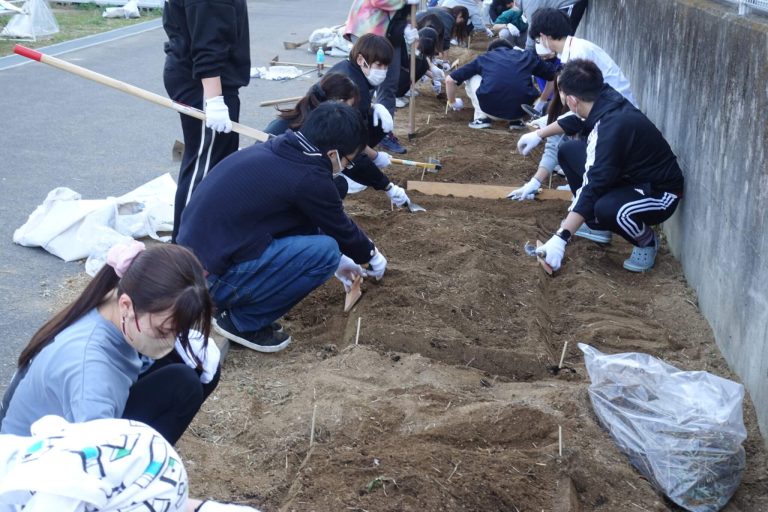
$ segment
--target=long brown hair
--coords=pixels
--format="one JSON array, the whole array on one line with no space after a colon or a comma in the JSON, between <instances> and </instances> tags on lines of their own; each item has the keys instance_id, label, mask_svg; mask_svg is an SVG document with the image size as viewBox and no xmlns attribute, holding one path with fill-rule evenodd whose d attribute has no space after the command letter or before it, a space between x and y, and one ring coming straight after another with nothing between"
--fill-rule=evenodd
<instances>
[{"instance_id":1,"label":"long brown hair","mask_svg":"<svg viewBox=\"0 0 768 512\"><path fill-rule=\"evenodd\" d=\"M466 43L469 36L469 12L467 8L463 6L455 6L449 9L455 21L452 30L451 36L456 39L460 43ZM463 18L463 22L459 23L457 19L460 14Z\"/></svg>"},{"instance_id":2,"label":"long brown hair","mask_svg":"<svg viewBox=\"0 0 768 512\"><path fill-rule=\"evenodd\" d=\"M183 347L190 353L188 331L195 328L203 334L205 344L210 333L213 304L206 285L201 264L189 250L177 245L158 245L139 253L120 279L111 266L105 265L85 288L81 295L42 326L33 336L19 356L18 367L24 367L61 332L93 309L105 303L111 291L116 290L118 297L125 292L131 299L136 313L157 313L172 309L173 330ZM200 370L203 364L195 358Z\"/></svg>"},{"instance_id":3,"label":"long brown hair","mask_svg":"<svg viewBox=\"0 0 768 512\"><path fill-rule=\"evenodd\" d=\"M354 82L348 76L338 73L331 73L325 75L320 81L312 86L304 97L300 99L292 109L279 109L280 113L278 117L289 122L289 127L293 130L300 129L309 113L322 103L329 100L346 101L352 99L355 107L359 100L359 91Z\"/></svg>"},{"instance_id":4,"label":"long brown hair","mask_svg":"<svg viewBox=\"0 0 768 512\"><path fill-rule=\"evenodd\" d=\"M567 113L570 110L568 106L563 104L561 100L557 77L554 78L554 86L552 100L550 100L546 113L548 117L547 122L548 125L554 123L560 115Z\"/></svg>"}]
</instances>

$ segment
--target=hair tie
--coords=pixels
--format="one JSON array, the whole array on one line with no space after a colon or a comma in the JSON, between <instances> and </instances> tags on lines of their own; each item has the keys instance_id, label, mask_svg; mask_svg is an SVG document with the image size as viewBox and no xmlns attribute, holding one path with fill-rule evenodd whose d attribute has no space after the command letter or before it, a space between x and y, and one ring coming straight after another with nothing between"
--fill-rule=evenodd
<instances>
[{"instance_id":1,"label":"hair tie","mask_svg":"<svg viewBox=\"0 0 768 512\"><path fill-rule=\"evenodd\" d=\"M327 96L325 92L320 85L316 83L312 86L311 90L312 94L314 94L320 102L323 102L327 100Z\"/></svg>"},{"instance_id":2,"label":"hair tie","mask_svg":"<svg viewBox=\"0 0 768 512\"><path fill-rule=\"evenodd\" d=\"M132 239L131 243L120 243L113 246L108 250L106 263L113 268L118 277L122 278L138 254L145 249L145 244Z\"/></svg>"}]
</instances>

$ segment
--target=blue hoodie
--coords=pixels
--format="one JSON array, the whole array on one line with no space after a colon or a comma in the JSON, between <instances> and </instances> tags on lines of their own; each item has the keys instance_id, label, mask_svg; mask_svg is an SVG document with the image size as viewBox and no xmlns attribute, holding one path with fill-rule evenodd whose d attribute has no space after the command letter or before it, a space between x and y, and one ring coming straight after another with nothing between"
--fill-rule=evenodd
<instances>
[{"instance_id":1,"label":"blue hoodie","mask_svg":"<svg viewBox=\"0 0 768 512\"><path fill-rule=\"evenodd\" d=\"M199 185L184 211L177 240L179 244L190 248L198 257L207 271L215 275L222 275L234 265L258 258L274 239L297 235L312 235L322 233L336 240L342 252L360 264L369 262L374 252L374 244L367 236L344 212L341 198L333 181L332 166L328 158L299 132L287 132L262 144L254 145L230 155L219 163Z\"/></svg>"}]
</instances>

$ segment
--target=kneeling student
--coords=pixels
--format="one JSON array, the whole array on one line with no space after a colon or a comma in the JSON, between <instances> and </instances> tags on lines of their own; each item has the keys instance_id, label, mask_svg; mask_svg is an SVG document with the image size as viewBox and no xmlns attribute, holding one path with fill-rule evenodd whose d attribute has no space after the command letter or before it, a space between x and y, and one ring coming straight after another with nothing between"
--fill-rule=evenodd
<instances>
[{"instance_id":1,"label":"kneeling student","mask_svg":"<svg viewBox=\"0 0 768 512\"><path fill-rule=\"evenodd\" d=\"M554 269L559 268L571 233L601 243L610 243L612 233L617 233L634 246L631 257L623 263L624 268L638 273L653 268L659 243L651 226L664 222L673 214L683 193L684 178L675 156L664 137L648 118L612 87L604 83L602 74L595 62L576 58L565 65L558 78L561 99L582 121L581 139L564 142L559 148L558 159L575 197L559 230L542 248L547 263Z\"/></svg>"},{"instance_id":2,"label":"kneeling student","mask_svg":"<svg viewBox=\"0 0 768 512\"><path fill-rule=\"evenodd\" d=\"M335 273L347 287L358 274L382 279L388 262L364 232L345 214L341 198L333 181L333 174L349 166L366 145L367 129L358 110L342 102L324 102L311 112L298 132L289 131L264 143L241 150L222 161L201 185L185 210L178 239L179 243L192 249L208 272L207 282L218 311L214 318L214 329L228 339L258 351L277 352L288 346L291 336L275 321ZM370 264L366 272L359 265Z\"/></svg>"},{"instance_id":3,"label":"kneeling student","mask_svg":"<svg viewBox=\"0 0 768 512\"><path fill-rule=\"evenodd\" d=\"M554 65L540 59L534 51L525 51L514 47L507 40L497 39L489 45L487 53L479 56L471 62L452 72L446 78L446 92L449 103L454 110L463 109L463 101L455 99L457 86L466 83L465 88L474 108L474 120L468 124L470 128L481 129L490 128L492 120L509 121L509 129L521 129L525 127L521 119L525 114L520 105L532 102L540 94L532 84L531 74L550 80L554 78L556 70Z\"/></svg>"}]
</instances>

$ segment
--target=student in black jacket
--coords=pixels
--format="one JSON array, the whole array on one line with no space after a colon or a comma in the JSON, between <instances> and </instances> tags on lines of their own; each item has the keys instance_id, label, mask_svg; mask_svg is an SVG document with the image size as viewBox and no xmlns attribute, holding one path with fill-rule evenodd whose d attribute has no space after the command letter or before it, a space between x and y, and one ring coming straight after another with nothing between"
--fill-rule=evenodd
<instances>
[{"instance_id":1,"label":"student in black jacket","mask_svg":"<svg viewBox=\"0 0 768 512\"><path fill-rule=\"evenodd\" d=\"M274 135L281 135L288 130L300 130L308 115L318 106L327 101L342 101L354 107L359 101L359 94L357 86L348 76L338 73L329 72L319 81L310 87L306 95L299 100L293 108L280 110L280 114L265 128L265 132ZM369 186L377 190L383 190L397 206L402 206L408 201L408 197L404 189L396 185L375 165L366 158L363 164L344 169L334 176L334 182L342 199L349 193L360 192ZM358 158L354 162L361 162L363 158Z\"/></svg>"},{"instance_id":2,"label":"student in black jacket","mask_svg":"<svg viewBox=\"0 0 768 512\"><path fill-rule=\"evenodd\" d=\"M333 174L350 165L365 145L366 129L360 114L352 107L341 102L325 102L312 111L299 132L289 131L262 144L254 145L230 155L201 183L184 212L177 243L188 247L195 253L208 273L207 282L218 311L214 318L214 329L229 339L261 352L276 352L285 348L292 339L275 321L335 273L347 288L358 274L381 279L386 269L386 260L366 234L345 214L341 199L333 182ZM366 271L359 266L366 263L371 267Z\"/></svg>"},{"instance_id":3,"label":"student in black jacket","mask_svg":"<svg viewBox=\"0 0 768 512\"><path fill-rule=\"evenodd\" d=\"M540 94L531 81L531 74L550 80L554 78L556 69L554 65L540 59L534 51L524 51L515 47L507 40L497 39L490 43L487 53L481 55L469 63L454 71L446 79L446 92L449 103L454 110L463 109L463 102L455 97L457 86L466 83L465 88L474 108L474 120L467 126L477 129L491 128L492 119L509 121L509 129L524 129L524 124L520 119L526 114L521 108L521 104L528 104Z\"/></svg>"},{"instance_id":4,"label":"student in black jacket","mask_svg":"<svg viewBox=\"0 0 768 512\"><path fill-rule=\"evenodd\" d=\"M185 146L181 164L175 201L173 240L177 237L182 212L195 188L214 165L238 149L239 142L238 133L231 132L232 122L239 121L240 101L238 95L239 88L248 85L250 78L250 49L248 15L245 0L167 0L163 13L163 25L168 37L165 47L166 57L163 76L166 90L170 98L177 102L206 111L206 122L180 113Z\"/></svg>"},{"instance_id":5,"label":"student in black jacket","mask_svg":"<svg viewBox=\"0 0 768 512\"><path fill-rule=\"evenodd\" d=\"M653 267L659 243L651 226L662 223L673 214L683 193L684 178L675 156L664 137L648 118L620 94L604 82L601 71L593 61L574 58L564 66L558 79L561 100L577 115L557 120L568 134L580 131L581 139L566 142L559 147L558 159L575 197L559 230L541 249L549 265L554 269L560 268L566 245L572 233L597 242L608 243L613 232L618 234L634 245L631 257L624 262L624 268L634 272L648 271Z\"/></svg>"}]
</instances>

